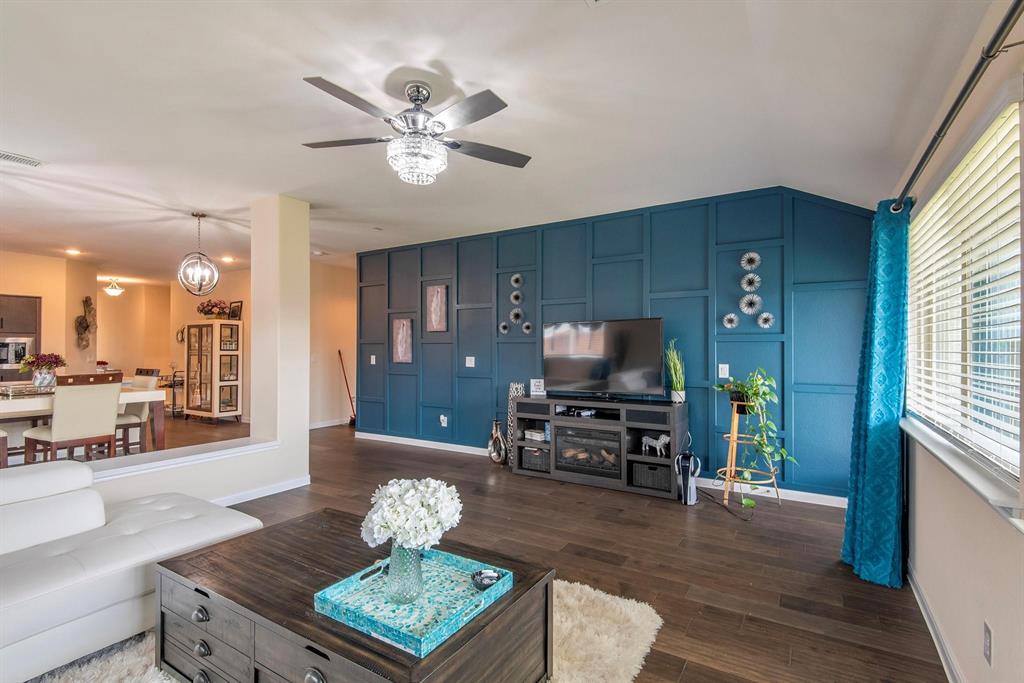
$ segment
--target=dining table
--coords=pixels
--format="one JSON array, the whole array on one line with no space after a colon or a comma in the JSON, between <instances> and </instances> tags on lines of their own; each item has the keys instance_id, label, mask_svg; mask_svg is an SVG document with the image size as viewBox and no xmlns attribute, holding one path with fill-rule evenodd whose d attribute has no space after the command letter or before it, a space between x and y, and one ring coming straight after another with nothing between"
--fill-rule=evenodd
<instances>
[{"instance_id":1,"label":"dining table","mask_svg":"<svg viewBox=\"0 0 1024 683\"><path fill-rule=\"evenodd\" d=\"M9 396L4 392L0 392L0 422L35 420L52 416L53 406L53 393L13 394ZM165 446L165 432L164 409L165 393L163 389L145 389L122 385L118 404L123 405L145 402L150 404L150 433L152 437L153 450L163 450ZM13 388L30 387L32 382L5 382L0 385Z\"/></svg>"}]
</instances>

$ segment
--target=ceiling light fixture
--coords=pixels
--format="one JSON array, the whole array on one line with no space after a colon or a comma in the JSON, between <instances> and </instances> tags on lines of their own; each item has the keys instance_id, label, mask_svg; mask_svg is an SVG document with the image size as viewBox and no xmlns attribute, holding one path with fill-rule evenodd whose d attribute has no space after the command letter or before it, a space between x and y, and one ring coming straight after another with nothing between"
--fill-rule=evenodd
<instances>
[{"instance_id":1,"label":"ceiling light fixture","mask_svg":"<svg viewBox=\"0 0 1024 683\"><path fill-rule=\"evenodd\" d=\"M81 254L81 251L75 248L68 248L64 250L65 253L72 256L76 256Z\"/></svg>"},{"instance_id":2,"label":"ceiling light fixture","mask_svg":"<svg viewBox=\"0 0 1024 683\"><path fill-rule=\"evenodd\" d=\"M428 185L434 183L437 176L447 168L447 149L441 142L428 136L416 133L408 133L403 136L389 141L387 145L387 161L398 174L400 179L407 183L417 185Z\"/></svg>"},{"instance_id":3,"label":"ceiling light fixture","mask_svg":"<svg viewBox=\"0 0 1024 683\"><path fill-rule=\"evenodd\" d=\"M111 278L108 286L104 288L104 292L110 296L117 297L124 293L125 290L120 286L119 286L116 278Z\"/></svg>"},{"instance_id":4,"label":"ceiling light fixture","mask_svg":"<svg viewBox=\"0 0 1024 683\"><path fill-rule=\"evenodd\" d=\"M234 262L235 261L234 257L230 256L224 256L221 258L222 262L227 263L229 264Z\"/></svg>"},{"instance_id":5,"label":"ceiling light fixture","mask_svg":"<svg viewBox=\"0 0 1024 683\"><path fill-rule=\"evenodd\" d=\"M311 251L311 254L318 257L327 255L327 252L324 251L319 249L315 249Z\"/></svg>"},{"instance_id":6,"label":"ceiling light fixture","mask_svg":"<svg viewBox=\"0 0 1024 683\"><path fill-rule=\"evenodd\" d=\"M195 296L204 296L212 292L219 281L219 270L214 262L201 249L201 220L206 217L206 213L194 212L191 215L197 219L197 249L184 257L178 269L178 282L186 291Z\"/></svg>"}]
</instances>

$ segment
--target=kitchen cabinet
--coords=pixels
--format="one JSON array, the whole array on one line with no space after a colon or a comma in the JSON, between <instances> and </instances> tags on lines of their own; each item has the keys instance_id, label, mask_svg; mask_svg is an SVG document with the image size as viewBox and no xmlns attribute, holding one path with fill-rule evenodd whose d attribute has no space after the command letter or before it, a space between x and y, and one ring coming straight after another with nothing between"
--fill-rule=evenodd
<instances>
[{"instance_id":1,"label":"kitchen cabinet","mask_svg":"<svg viewBox=\"0 0 1024 683\"><path fill-rule=\"evenodd\" d=\"M41 297L6 295L0 295L0 336L38 336L41 318Z\"/></svg>"}]
</instances>

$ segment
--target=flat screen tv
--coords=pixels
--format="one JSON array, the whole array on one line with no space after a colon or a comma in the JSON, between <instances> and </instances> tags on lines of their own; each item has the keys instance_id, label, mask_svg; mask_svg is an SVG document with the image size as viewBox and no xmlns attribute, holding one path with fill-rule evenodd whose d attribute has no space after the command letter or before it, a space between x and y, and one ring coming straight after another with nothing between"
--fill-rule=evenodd
<instances>
[{"instance_id":1,"label":"flat screen tv","mask_svg":"<svg viewBox=\"0 0 1024 683\"><path fill-rule=\"evenodd\" d=\"M663 368L663 324L660 318L642 319L551 323L543 325L543 360L545 387L547 391L664 396Z\"/></svg>"}]
</instances>

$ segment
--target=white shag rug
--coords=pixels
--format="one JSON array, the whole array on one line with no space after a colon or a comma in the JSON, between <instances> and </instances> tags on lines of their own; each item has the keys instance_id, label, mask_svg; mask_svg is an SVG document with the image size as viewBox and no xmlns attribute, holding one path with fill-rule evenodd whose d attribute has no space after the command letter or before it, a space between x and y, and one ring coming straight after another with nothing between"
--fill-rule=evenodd
<instances>
[{"instance_id":1,"label":"white shag rug","mask_svg":"<svg viewBox=\"0 0 1024 683\"><path fill-rule=\"evenodd\" d=\"M663 621L649 604L608 594L583 584L555 580L554 637L554 676L551 683L630 683L638 675ZM172 679L161 672L153 665L154 634L150 632L124 641L36 679L33 683L173 683Z\"/></svg>"}]
</instances>

